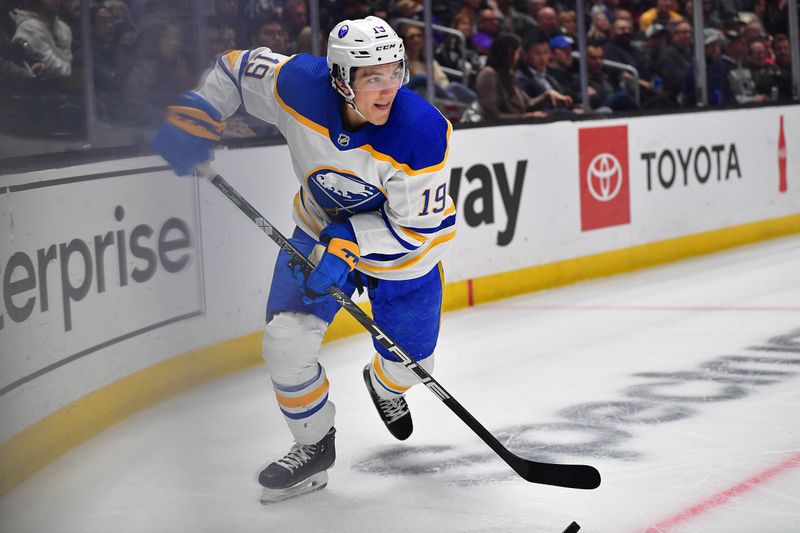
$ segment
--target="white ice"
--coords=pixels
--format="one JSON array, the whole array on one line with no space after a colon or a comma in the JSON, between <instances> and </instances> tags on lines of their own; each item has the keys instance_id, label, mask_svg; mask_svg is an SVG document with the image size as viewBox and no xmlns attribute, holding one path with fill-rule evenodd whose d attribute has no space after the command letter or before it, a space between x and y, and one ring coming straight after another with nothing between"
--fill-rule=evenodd
<instances>
[{"instance_id":1,"label":"white ice","mask_svg":"<svg viewBox=\"0 0 800 533\"><path fill-rule=\"evenodd\" d=\"M789 237L652 269L574 285L445 314L434 375L446 389L515 453L537 460L593 464L602 472L604 482L597 490L585 491L530 484L519 478L428 390L416 386L409 395L416 430L407 442L394 441L375 415L361 378L361 369L373 352L365 334L324 346L323 357L337 409L337 459L326 490L265 507L258 502L257 470L287 450L291 439L278 412L263 366L193 390L128 419L60 458L0 499L0 531L9 533L306 532L440 531L467 532L562 532L573 519L587 532L634 533L658 526L661 532L800 532L800 237ZM771 343L783 351L753 350ZM769 358L726 361L729 356Z\"/></svg>"}]
</instances>

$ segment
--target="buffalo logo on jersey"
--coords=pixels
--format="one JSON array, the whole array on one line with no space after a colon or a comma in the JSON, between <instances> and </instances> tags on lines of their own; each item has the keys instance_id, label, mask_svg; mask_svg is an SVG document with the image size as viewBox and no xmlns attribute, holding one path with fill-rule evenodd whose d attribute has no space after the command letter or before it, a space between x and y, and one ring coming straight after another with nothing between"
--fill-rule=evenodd
<instances>
[{"instance_id":1,"label":"buffalo logo on jersey","mask_svg":"<svg viewBox=\"0 0 800 533\"><path fill-rule=\"evenodd\" d=\"M323 168L312 172L308 177L308 186L316 201L334 221L341 221L358 212L377 210L385 202L385 197L379 189L354 175L337 170Z\"/></svg>"}]
</instances>

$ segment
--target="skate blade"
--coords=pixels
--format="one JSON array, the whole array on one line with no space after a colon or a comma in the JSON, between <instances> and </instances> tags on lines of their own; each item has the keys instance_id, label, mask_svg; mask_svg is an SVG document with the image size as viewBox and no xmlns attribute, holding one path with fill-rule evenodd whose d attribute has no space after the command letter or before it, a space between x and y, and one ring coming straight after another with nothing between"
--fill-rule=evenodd
<instances>
[{"instance_id":1,"label":"skate blade","mask_svg":"<svg viewBox=\"0 0 800 533\"><path fill-rule=\"evenodd\" d=\"M263 488L262 494L260 500L261 504L267 504L281 501L292 498L322 489L327 485L328 479L327 471L323 471L315 474L293 486L282 489L275 489Z\"/></svg>"}]
</instances>

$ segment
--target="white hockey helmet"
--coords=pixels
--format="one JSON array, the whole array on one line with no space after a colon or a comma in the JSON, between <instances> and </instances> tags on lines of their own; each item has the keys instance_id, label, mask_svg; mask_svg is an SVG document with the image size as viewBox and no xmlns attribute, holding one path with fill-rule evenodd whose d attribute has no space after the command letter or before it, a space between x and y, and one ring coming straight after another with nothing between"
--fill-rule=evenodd
<instances>
[{"instance_id":1,"label":"white hockey helmet","mask_svg":"<svg viewBox=\"0 0 800 533\"><path fill-rule=\"evenodd\" d=\"M353 68L394 63L400 60L402 67L401 78L393 82L398 86L408 82L408 72L403 41L388 23L376 16L369 16L363 19L345 20L335 26L329 36L327 48L327 64L332 77L332 83L339 93L351 104L354 94L350 84ZM343 91L336 83L337 79L351 92Z\"/></svg>"}]
</instances>

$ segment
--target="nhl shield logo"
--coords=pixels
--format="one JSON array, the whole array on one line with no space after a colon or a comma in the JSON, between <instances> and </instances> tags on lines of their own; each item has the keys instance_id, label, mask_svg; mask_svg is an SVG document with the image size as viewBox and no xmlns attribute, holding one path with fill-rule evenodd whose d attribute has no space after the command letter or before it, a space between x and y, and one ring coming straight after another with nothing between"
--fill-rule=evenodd
<instances>
[{"instance_id":1,"label":"nhl shield logo","mask_svg":"<svg viewBox=\"0 0 800 533\"><path fill-rule=\"evenodd\" d=\"M341 133L340 133L337 139L337 141L340 145L344 147L348 146L350 142L350 138L347 134Z\"/></svg>"}]
</instances>

